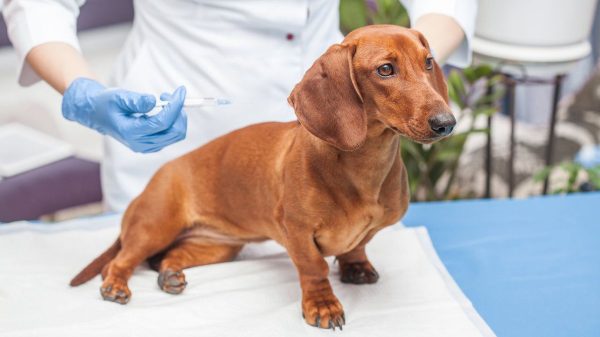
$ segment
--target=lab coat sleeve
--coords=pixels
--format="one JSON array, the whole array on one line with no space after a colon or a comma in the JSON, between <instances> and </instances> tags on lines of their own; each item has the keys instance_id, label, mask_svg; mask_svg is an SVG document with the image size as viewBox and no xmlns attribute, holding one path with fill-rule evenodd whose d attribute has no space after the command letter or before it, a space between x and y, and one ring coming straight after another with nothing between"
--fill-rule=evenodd
<instances>
[{"instance_id":1,"label":"lab coat sleeve","mask_svg":"<svg viewBox=\"0 0 600 337\"><path fill-rule=\"evenodd\" d=\"M404 0L402 1L408 12L412 27L420 17L426 14L434 13L446 15L453 18L461 27L465 35L465 37L458 48L448 57L447 63L459 67L465 67L471 65L472 49L472 41L474 33L477 10L477 0Z\"/></svg>"},{"instance_id":2,"label":"lab coat sleeve","mask_svg":"<svg viewBox=\"0 0 600 337\"><path fill-rule=\"evenodd\" d=\"M0 8L5 19L9 38L14 47L17 54L19 65L19 72L18 81L20 85L28 86L37 82L41 79L24 59L33 47L49 42L64 42L80 50L76 34L76 24L79 13L79 8L86 0L1 0Z\"/></svg>"}]
</instances>

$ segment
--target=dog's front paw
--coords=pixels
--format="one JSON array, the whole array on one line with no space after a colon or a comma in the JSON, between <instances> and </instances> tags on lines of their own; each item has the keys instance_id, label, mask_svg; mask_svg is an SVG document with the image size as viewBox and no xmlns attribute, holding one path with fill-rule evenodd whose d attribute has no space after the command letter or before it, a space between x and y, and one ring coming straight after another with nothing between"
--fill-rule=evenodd
<instances>
[{"instance_id":1,"label":"dog's front paw","mask_svg":"<svg viewBox=\"0 0 600 337\"><path fill-rule=\"evenodd\" d=\"M342 263L340 264L341 280L343 283L362 284L371 284L377 282L379 275L375 269L370 262L366 261L364 262Z\"/></svg>"},{"instance_id":2,"label":"dog's front paw","mask_svg":"<svg viewBox=\"0 0 600 337\"><path fill-rule=\"evenodd\" d=\"M303 317L308 324L312 326L327 329L334 329L338 326L342 331L342 327L345 323L345 317L342 305L332 292L327 292L323 293L305 295L302 302L303 313Z\"/></svg>"},{"instance_id":3,"label":"dog's front paw","mask_svg":"<svg viewBox=\"0 0 600 337\"><path fill-rule=\"evenodd\" d=\"M180 294L185 288L187 284L184 273L181 271L174 271L170 269L167 269L159 273L158 284L161 289L166 292L172 294Z\"/></svg>"},{"instance_id":4,"label":"dog's front paw","mask_svg":"<svg viewBox=\"0 0 600 337\"><path fill-rule=\"evenodd\" d=\"M104 300L109 301L115 302L120 304L124 304L128 303L131 297L131 292L128 287L126 282L122 280L118 279L114 277L107 277L104 281L100 289L100 292Z\"/></svg>"}]
</instances>

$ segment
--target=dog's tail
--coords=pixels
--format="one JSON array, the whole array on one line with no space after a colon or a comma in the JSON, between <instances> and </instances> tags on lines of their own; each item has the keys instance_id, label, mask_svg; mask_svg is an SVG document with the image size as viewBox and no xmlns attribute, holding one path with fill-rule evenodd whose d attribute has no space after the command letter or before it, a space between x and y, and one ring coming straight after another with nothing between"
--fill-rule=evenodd
<instances>
[{"instance_id":1,"label":"dog's tail","mask_svg":"<svg viewBox=\"0 0 600 337\"><path fill-rule=\"evenodd\" d=\"M120 239L117 239L107 250L95 259L78 274L70 281L70 286L78 286L88 281L100 273L105 265L111 261L117 254L121 248Z\"/></svg>"}]
</instances>

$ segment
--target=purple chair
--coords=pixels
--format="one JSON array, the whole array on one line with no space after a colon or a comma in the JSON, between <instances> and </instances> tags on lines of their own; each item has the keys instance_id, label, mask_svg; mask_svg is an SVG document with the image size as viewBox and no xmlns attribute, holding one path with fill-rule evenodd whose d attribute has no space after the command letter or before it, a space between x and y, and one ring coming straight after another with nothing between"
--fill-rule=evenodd
<instances>
[{"instance_id":1,"label":"purple chair","mask_svg":"<svg viewBox=\"0 0 600 337\"><path fill-rule=\"evenodd\" d=\"M62 209L102 201L102 195L100 181L100 167L99 163L75 157L71 157L0 181L0 222L8 222L20 220L29 220L36 219L43 215L55 212Z\"/></svg>"}]
</instances>

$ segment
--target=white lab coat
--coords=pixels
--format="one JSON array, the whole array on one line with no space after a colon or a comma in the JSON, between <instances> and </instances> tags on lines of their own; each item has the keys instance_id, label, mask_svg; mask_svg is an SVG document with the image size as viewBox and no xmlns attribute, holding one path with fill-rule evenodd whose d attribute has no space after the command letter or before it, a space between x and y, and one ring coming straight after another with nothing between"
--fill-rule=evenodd
<instances>
[{"instance_id":1,"label":"white lab coat","mask_svg":"<svg viewBox=\"0 0 600 337\"><path fill-rule=\"evenodd\" d=\"M109 208L118 211L123 210L134 196L139 194L155 171L164 163L234 129L257 122L294 120L295 116L285 100L304 72L327 47L342 40L339 28L338 0L134 0L135 16L131 32L116 63L110 85L141 92L156 94L172 90L181 84L186 86L189 97L213 96L230 98L234 103L227 107L186 109L188 117L187 139L152 154L136 154L110 137L104 139L105 156L102 165L102 181L105 200ZM76 36L76 20L82 0L4 0L3 14L7 23L9 34L22 65L18 82L27 85L37 82L39 78L24 60L26 55L34 46L51 41L61 41L79 48ZM425 14L434 12L453 16L466 33L467 38L447 62L461 66L470 63L470 41L473 34L477 0L403 0L413 22Z\"/></svg>"}]
</instances>

